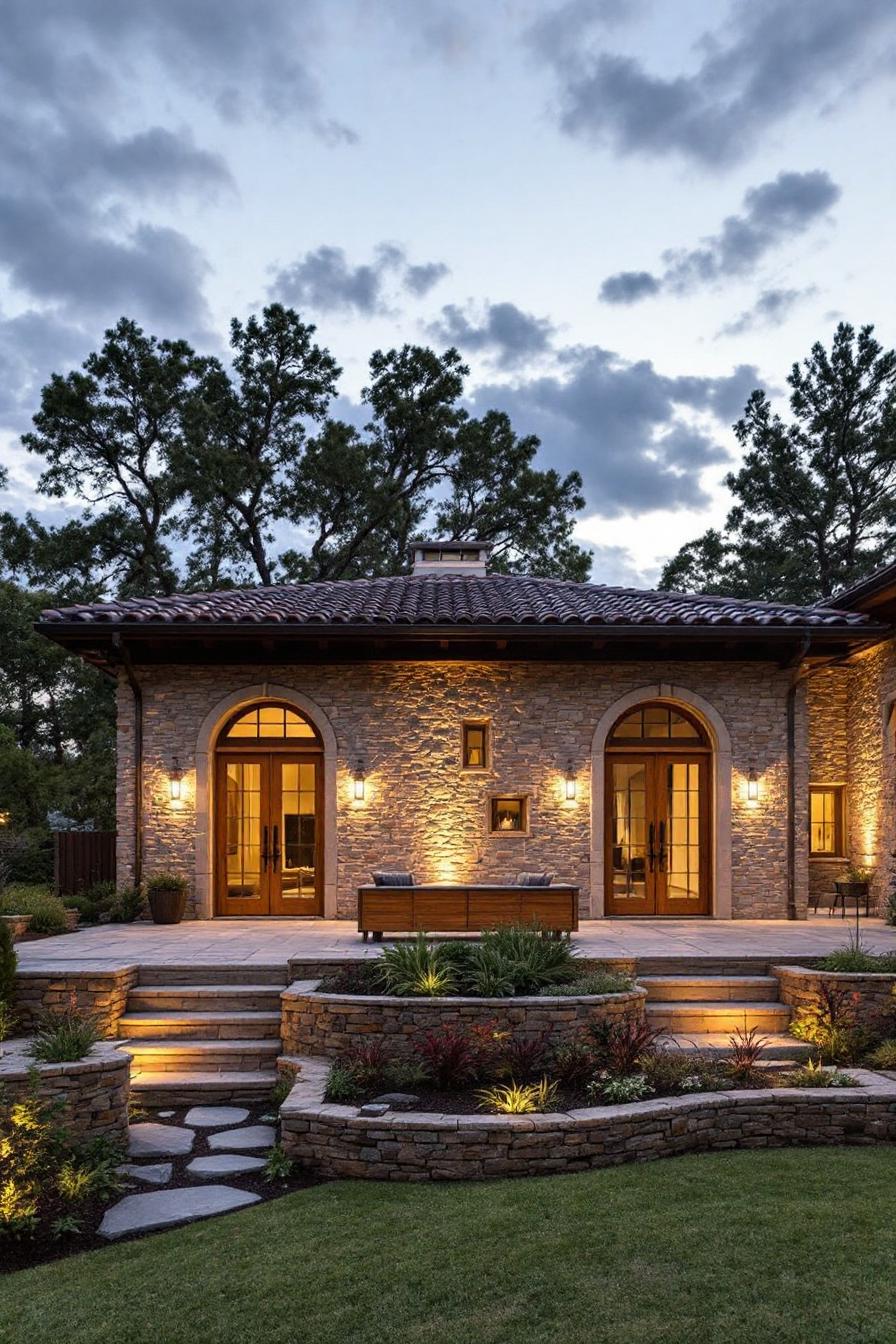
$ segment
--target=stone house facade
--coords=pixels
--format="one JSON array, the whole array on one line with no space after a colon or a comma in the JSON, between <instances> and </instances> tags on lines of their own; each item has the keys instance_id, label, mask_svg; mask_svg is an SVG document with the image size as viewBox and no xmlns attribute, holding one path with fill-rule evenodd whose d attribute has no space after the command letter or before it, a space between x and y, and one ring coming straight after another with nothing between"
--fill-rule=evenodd
<instances>
[{"instance_id":1,"label":"stone house facade","mask_svg":"<svg viewBox=\"0 0 896 1344\"><path fill-rule=\"evenodd\" d=\"M46 612L42 631L116 677L118 688L118 877L123 882L171 869L189 879L191 915L290 913L353 918L359 889L378 871L411 871L419 883L512 884L520 872L547 872L580 888L580 916L690 914L724 918L802 918L817 896L825 904L847 859L875 867L875 898L886 898L894 837L891 705L896 686L890 611L860 591L829 607L806 608L487 574L487 546L468 542L418 546L410 576L146 599ZM820 835L839 852L809 852ZM810 825L811 808L831 823Z\"/></svg>"}]
</instances>

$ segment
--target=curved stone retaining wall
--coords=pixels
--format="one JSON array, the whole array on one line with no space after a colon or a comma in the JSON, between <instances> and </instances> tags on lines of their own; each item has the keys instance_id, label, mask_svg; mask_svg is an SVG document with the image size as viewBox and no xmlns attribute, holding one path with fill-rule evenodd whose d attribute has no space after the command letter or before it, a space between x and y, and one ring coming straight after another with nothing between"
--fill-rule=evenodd
<instances>
[{"instance_id":1,"label":"curved stone retaining wall","mask_svg":"<svg viewBox=\"0 0 896 1344\"><path fill-rule=\"evenodd\" d=\"M282 1022L281 1033L285 1054L335 1057L372 1038L382 1038L397 1057L408 1058L413 1054L415 1042L447 1025L468 1027L494 1024L519 1038L534 1039L547 1036L554 1046L577 1035L587 1024L626 1015L643 1017L646 991L638 987L623 993L589 997L437 998L370 996L323 993L290 986L281 995Z\"/></svg>"},{"instance_id":2,"label":"curved stone retaining wall","mask_svg":"<svg viewBox=\"0 0 896 1344\"><path fill-rule=\"evenodd\" d=\"M4 1042L0 1065L0 1090L3 1106L27 1096L36 1078L37 1093L42 1100L64 1102L59 1120L72 1137L80 1141L104 1136L123 1140L127 1135L130 1065L130 1056L107 1043L97 1043L85 1059L56 1064L37 1063L25 1053L27 1041Z\"/></svg>"},{"instance_id":3,"label":"curved stone retaining wall","mask_svg":"<svg viewBox=\"0 0 896 1344\"><path fill-rule=\"evenodd\" d=\"M866 1070L849 1070L862 1086L846 1089L784 1089L716 1093L534 1116L462 1116L392 1112L377 1118L360 1116L356 1108L321 1103L327 1068L320 1060L307 1060L293 1091L280 1109L281 1141L287 1154L324 1176L413 1181L470 1179L562 1173L711 1150L798 1145L884 1142L896 1140L896 1083Z\"/></svg>"},{"instance_id":4,"label":"curved stone retaining wall","mask_svg":"<svg viewBox=\"0 0 896 1344\"><path fill-rule=\"evenodd\" d=\"M848 992L855 997L853 1002L857 1023L870 1029L896 1035L896 998L894 994L896 974L832 972L797 966L777 965L771 967L771 972L779 981L779 1000L797 1009L810 1007L818 1003L821 987L825 986Z\"/></svg>"}]
</instances>

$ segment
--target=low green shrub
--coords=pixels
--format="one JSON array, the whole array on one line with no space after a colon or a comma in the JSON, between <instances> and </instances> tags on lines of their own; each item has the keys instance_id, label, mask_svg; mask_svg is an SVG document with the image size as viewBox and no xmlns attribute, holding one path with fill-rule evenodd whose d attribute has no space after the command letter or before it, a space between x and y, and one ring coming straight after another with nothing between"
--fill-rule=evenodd
<instances>
[{"instance_id":1,"label":"low green shrub","mask_svg":"<svg viewBox=\"0 0 896 1344\"><path fill-rule=\"evenodd\" d=\"M722 1061L708 1056L687 1053L681 1050L669 1048L657 1050L642 1057L641 1068L655 1095L662 1096L721 1090L730 1084L730 1077L726 1072Z\"/></svg>"},{"instance_id":2,"label":"low green shrub","mask_svg":"<svg viewBox=\"0 0 896 1344\"><path fill-rule=\"evenodd\" d=\"M539 992L543 996L570 997L621 993L631 990L634 986L634 982L630 976L604 968L597 968L566 983L548 985Z\"/></svg>"},{"instance_id":3,"label":"low green shrub","mask_svg":"<svg viewBox=\"0 0 896 1344\"><path fill-rule=\"evenodd\" d=\"M887 1038L878 1044L868 1055L866 1061L870 1067L885 1070L896 1070L896 1038Z\"/></svg>"},{"instance_id":4,"label":"low green shrub","mask_svg":"<svg viewBox=\"0 0 896 1344\"><path fill-rule=\"evenodd\" d=\"M833 950L817 963L818 969L832 972L853 973L896 973L896 953L873 953L853 939L848 946Z\"/></svg>"},{"instance_id":5,"label":"low green shrub","mask_svg":"<svg viewBox=\"0 0 896 1344\"><path fill-rule=\"evenodd\" d=\"M318 988L320 992L348 994L381 994L387 992L379 958L365 961L357 965L346 965L325 976L320 980Z\"/></svg>"},{"instance_id":6,"label":"low green shrub","mask_svg":"<svg viewBox=\"0 0 896 1344\"><path fill-rule=\"evenodd\" d=\"M374 1092L397 1091L410 1091L425 1085L429 1080L422 1061L396 1059L386 1044L381 1041L375 1040L347 1052L331 1066L326 1089L326 1099L334 1102L349 1103L360 1100Z\"/></svg>"},{"instance_id":7,"label":"low green shrub","mask_svg":"<svg viewBox=\"0 0 896 1344\"><path fill-rule=\"evenodd\" d=\"M784 1086L803 1088L839 1088L857 1086L856 1081L850 1075L835 1068L830 1069L817 1062L808 1061L803 1065L781 1075L781 1081Z\"/></svg>"},{"instance_id":8,"label":"low green shrub","mask_svg":"<svg viewBox=\"0 0 896 1344\"><path fill-rule=\"evenodd\" d=\"M445 944L430 943L425 933L420 933L414 941L396 943L384 951L380 960L380 972L387 992L397 996L437 996L451 993L455 988L456 984L454 967L449 956L445 956Z\"/></svg>"},{"instance_id":9,"label":"low green shrub","mask_svg":"<svg viewBox=\"0 0 896 1344\"><path fill-rule=\"evenodd\" d=\"M0 1246L4 1238L30 1238L45 1230L53 1236L74 1235L82 1230L78 1214L59 1211L64 1204L82 1205L87 1198L106 1202L120 1191L121 1180L114 1168L123 1160L120 1146L106 1139L75 1145L60 1121L63 1103L40 1100L35 1080L27 1097L11 1102L0 1096L0 1156L3 1160L3 1179L0 1183Z\"/></svg>"},{"instance_id":10,"label":"low green shrub","mask_svg":"<svg viewBox=\"0 0 896 1344\"><path fill-rule=\"evenodd\" d=\"M54 934L65 932L66 927L65 908L61 900L54 896L48 887L41 885L19 884L9 884L0 895L0 914L31 914L30 932Z\"/></svg>"},{"instance_id":11,"label":"low green shrub","mask_svg":"<svg viewBox=\"0 0 896 1344\"><path fill-rule=\"evenodd\" d=\"M545 1077L539 1081L523 1084L512 1082L506 1085L499 1085L480 1090L477 1094L480 1108L495 1114L528 1114L549 1111L556 1108L558 1088L556 1082L551 1082Z\"/></svg>"},{"instance_id":12,"label":"low green shrub","mask_svg":"<svg viewBox=\"0 0 896 1344\"><path fill-rule=\"evenodd\" d=\"M353 1072L350 1068L337 1061L332 1064L329 1071L325 1093L325 1100L337 1104L351 1104L362 1099L363 1090Z\"/></svg>"},{"instance_id":13,"label":"low green shrub","mask_svg":"<svg viewBox=\"0 0 896 1344\"><path fill-rule=\"evenodd\" d=\"M793 1036L811 1045L820 1059L833 1063L852 1063L866 1053L871 1043L870 1031L858 1024L856 1008L860 996L842 987L822 981L813 1003L798 1008L789 1029Z\"/></svg>"},{"instance_id":14,"label":"low green shrub","mask_svg":"<svg viewBox=\"0 0 896 1344\"><path fill-rule=\"evenodd\" d=\"M0 1003L11 1005L14 996L17 961L17 955L14 948L12 935L9 925L0 920Z\"/></svg>"},{"instance_id":15,"label":"low green shrub","mask_svg":"<svg viewBox=\"0 0 896 1344\"><path fill-rule=\"evenodd\" d=\"M28 1052L36 1060L47 1064L82 1060L101 1036L95 1017L79 1011L74 993L67 1009L60 1012L44 1012L39 1019L38 1026Z\"/></svg>"},{"instance_id":16,"label":"low green shrub","mask_svg":"<svg viewBox=\"0 0 896 1344\"><path fill-rule=\"evenodd\" d=\"M169 891L186 892L189 888L189 881L181 875L171 872L163 871L145 878L144 887L148 896L155 891Z\"/></svg>"},{"instance_id":17,"label":"low green shrub","mask_svg":"<svg viewBox=\"0 0 896 1344\"><path fill-rule=\"evenodd\" d=\"M645 1074L640 1073L624 1076L601 1076L592 1080L587 1089L589 1099L611 1105L632 1103L643 1100L652 1095L653 1089Z\"/></svg>"},{"instance_id":18,"label":"low green shrub","mask_svg":"<svg viewBox=\"0 0 896 1344\"><path fill-rule=\"evenodd\" d=\"M262 1174L265 1181L269 1183L279 1180L286 1180L291 1175L295 1165L294 1161L279 1144L271 1148L266 1159Z\"/></svg>"},{"instance_id":19,"label":"low green shrub","mask_svg":"<svg viewBox=\"0 0 896 1344\"><path fill-rule=\"evenodd\" d=\"M109 908L109 918L112 923L128 923L133 922L139 918L145 910L146 902L142 892L136 887L131 886L118 889Z\"/></svg>"}]
</instances>

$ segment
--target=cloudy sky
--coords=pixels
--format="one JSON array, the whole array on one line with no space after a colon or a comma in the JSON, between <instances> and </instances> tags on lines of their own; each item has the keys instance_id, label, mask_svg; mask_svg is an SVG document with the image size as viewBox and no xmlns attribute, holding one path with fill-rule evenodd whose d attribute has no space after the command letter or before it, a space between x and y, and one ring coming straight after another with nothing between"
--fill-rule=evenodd
<instances>
[{"instance_id":1,"label":"cloudy sky","mask_svg":"<svg viewBox=\"0 0 896 1344\"><path fill-rule=\"evenodd\" d=\"M161 336L187 335L202 349L222 352L228 321L276 297L299 308L344 367L343 409L358 396L371 350L408 340L457 345L470 363L472 407L508 409L518 432L539 434L543 463L582 472L588 503L578 536L595 547L595 580L651 582L664 558L726 511L722 478L736 457L730 425L753 386L780 389L791 363L840 319L875 323L880 340L896 343L893 252L896 5L890 0L489 0L0 0L0 450L13 475L4 506L49 508L31 490L39 465L16 446L48 373L78 363L123 312Z\"/></svg>"}]
</instances>

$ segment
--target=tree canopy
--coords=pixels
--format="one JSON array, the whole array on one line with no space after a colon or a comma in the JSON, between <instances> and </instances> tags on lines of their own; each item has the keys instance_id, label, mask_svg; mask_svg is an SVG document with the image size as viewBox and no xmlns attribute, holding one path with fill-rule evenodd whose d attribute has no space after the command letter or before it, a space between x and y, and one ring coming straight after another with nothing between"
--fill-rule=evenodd
<instances>
[{"instance_id":1,"label":"tree canopy","mask_svg":"<svg viewBox=\"0 0 896 1344\"><path fill-rule=\"evenodd\" d=\"M455 349L438 352L414 344L372 354L357 424L333 415L341 369L295 310L274 303L247 320L231 322L229 361L197 352L185 341L159 339L123 317L77 371L51 376L23 444L43 461L37 492L80 508L67 522L51 526L36 515L0 514L0 803L17 829L40 828L52 809L80 822L112 825L114 720L111 685L101 676L32 632L41 608L117 596L152 595L244 584L373 576L404 571L410 542L430 533L492 541L496 569L586 579L591 555L571 539L576 513L584 507L580 477L536 466L537 438L517 435L507 415L492 409L476 419L464 405L468 370Z\"/></svg>"},{"instance_id":2,"label":"tree canopy","mask_svg":"<svg viewBox=\"0 0 896 1344\"><path fill-rule=\"evenodd\" d=\"M765 391L754 390L734 431L746 453L739 471L728 474L725 482L736 499L722 530L712 529L683 547L663 569L661 588L814 604L896 556L896 352L883 350L870 325L858 329L841 322L835 332L830 352L817 342L802 364L794 364L788 377L790 420L775 413Z\"/></svg>"}]
</instances>

